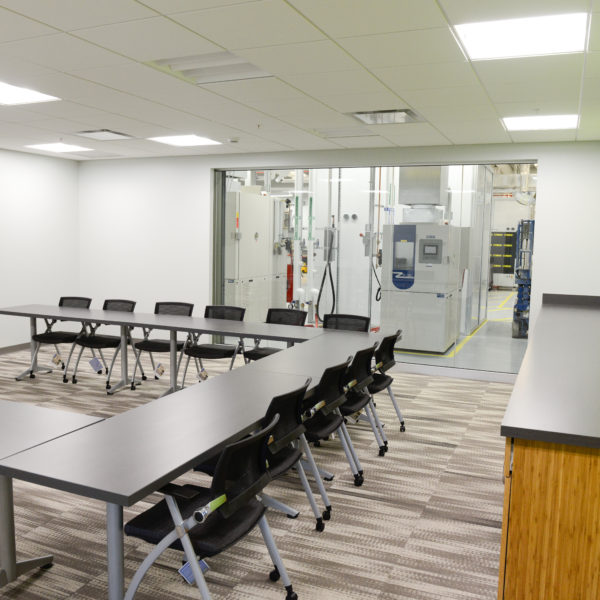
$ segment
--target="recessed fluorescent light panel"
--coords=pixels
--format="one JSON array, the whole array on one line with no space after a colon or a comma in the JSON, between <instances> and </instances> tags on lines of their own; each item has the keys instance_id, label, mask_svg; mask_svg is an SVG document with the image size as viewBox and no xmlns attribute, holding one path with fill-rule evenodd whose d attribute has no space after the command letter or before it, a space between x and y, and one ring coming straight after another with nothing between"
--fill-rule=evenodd
<instances>
[{"instance_id":1,"label":"recessed fluorescent light panel","mask_svg":"<svg viewBox=\"0 0 600 600\"><path fill-rule=\"evenodd\" d=\"M124 139L131 139L131 136L121 133L106 129L99 129L101 130L82 131L77 133L77 135L97 140L104 141L108 141Z\"/></svg>"},{"instance_id":2,"label":"recessed fluorescent light panel","mask_svg":"<svg viewBox=\"0 0 600 600\"><path fill-rule=\"evenodd\" d=\"M471 60L487 60L581 52L585 51L588 13L566 14L462 24L455 27L456 32L466 52Z\"/></svg>"},{"instance_id":3,"label":"recessed fluorescent light panel","mask_svg":"<svg viewBox=\"0 0 600 600\"><path fill-rule=\"evenodd\" d=\"M555 130L564 129L576 129L578 126L578 114L568 114L566 115L543 115L512 117L507 117L502 119L507 130L513 131Z\"/></svg>"},{"instance_id":4,"label":"recessed fluorescent light panel","mask_svg":"<svg viewBox=\"0 0 600 600\"><path fill-rule=\"evenodd\" d=\"M186 147L210 145L220 145L220 142L207 138L194 135L178 135L176 136L164 136L149 138L149 140L174 146Z\"/></svg>"},{"instance_id":5,"label":"recessed fluorescent light panel","mask_svg":"<svg viewBox=\"0 0 600 600\"><path fill-rule=\"evenodd\" d=\"M16 86L2 82L0 82L0 104L5 105L16 105L55 101L60 100L60 98L41 93L33 90Z\"/></svg>"},{"instance_id":6,"label":"recessed fluorescent light panel","mask_svg":"<svg viewBox=\"0 0 600 600\"><path fill-rule=\"evenodd\" d=\"M368 125L401 124L420 121L420 119L415 112L407 109L399 110L393 109L395 110L387 110L360 112L352 113L353 116L364 123Z\"/></svg>"},{"instance_id":7,"label":"recessed fluorescent light panel","mask_svg":"<svg viewBox=\"0 0 600 600\"><path fill-rule=\"evenodd\" d=\"M46 144L29 145L25 147L29 148L58 153L67 153L76 152L91 151L92 149L75 145L66 144L62 143L50 143Z\"/></svg>"}]
</instances>

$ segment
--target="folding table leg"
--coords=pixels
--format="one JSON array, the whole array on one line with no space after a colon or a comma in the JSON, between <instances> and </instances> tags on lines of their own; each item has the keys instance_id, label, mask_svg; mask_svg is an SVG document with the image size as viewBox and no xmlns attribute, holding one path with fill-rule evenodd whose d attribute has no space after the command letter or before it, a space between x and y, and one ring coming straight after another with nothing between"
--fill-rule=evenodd
<instances>
[{"instance_id":1,"label":"folding table leg","mask_svg":"<svg viewBox=\"0 0 600 600\"><path fill-rule=\"evenodd\" d=\"M27 377L35 378L35 372L47 373L51 373L52 369L49 367L40 367L37 362L37 358L40 345L33 340L33 336L37 334L37 322L35 317L30 317L30 348L31 360L30 367L14 378L19 381Z\"/></svg>"},{"instance_id":2,"label":"folding table leg","mask_svg":"<svg viewBox=\"0 0 600 600\"><path fill-rule=\"evenodd\" d=\"M111 385L110 389L107 389L107 394L111 395L125 388L131 388L132 382L128 374L128 355L129 333L127 326L120 326L121 338L120 344L121 362L121 378L117 384ZM134 384L141 383L138 381L133 381Z\"/></svg>"},{"instance_id":3,"label":"folding table leg","mask_svg":"<svg viewBox=\"0 0 600 600\"><path fill-rule=\"evenodd\" d=\"M123 508L119 504L107 503L107 552L108 574L108 600L122 600L124 595L124 561L123 538Z\"/></svg>"}]
</instances>

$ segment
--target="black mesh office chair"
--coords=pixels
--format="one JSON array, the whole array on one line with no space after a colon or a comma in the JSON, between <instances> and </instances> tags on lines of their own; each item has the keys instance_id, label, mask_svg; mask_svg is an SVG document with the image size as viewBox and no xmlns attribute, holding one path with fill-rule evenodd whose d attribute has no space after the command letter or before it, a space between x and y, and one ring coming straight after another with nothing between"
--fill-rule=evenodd
<instances>
[{"instance_id":1,"label":"black mesh office chair","mask_svg":"<svg viewBox=\"0 0 600 600\"><path fill-rule=\"evenodd\" d=\"M350 356L347 361L330 367L324 371L318 384L314 390L305 400L303 404L304 414L308 417L304 422L306 430L305 441L319 445L321 441L328 440L333 433L337 434L349 464L356 486L361 486L364 481L364 472L353 445L340 410L346 401L346 392L345 383L352 358Z\"/></svg>"},{"instance_id":2,"label":"black mesh office chair","mask_svg":"<svg viewBox=\"0 0 600 600\"><path fill-rule=\"evenodd\" d=\"M370 424L379 447L379 455L383 456L388 450L388 441L371 396L367 387L373 380L371 365L374 353L374 347L370 355L367 349L361 355L357 353L349 370L349 376L357 382L356 387L348 394L348 398L342 413L346 417L359 414L364 409L365 417ZM369 332L370 318L365 316L346 314L327 314L324 318L323 328L354 331ZM363 416L358 417L361 421ZM356 406L356 410L351 409Z\"/></svg>"},{"instance_id":3,"label":"black mesh office chair","mask_svg":"<svg viewBox=\"0 0 600 600\"><path fill-rule=\"evenodd\" d=\"M104 349L115 349L111 362L110 367L107 371L106 389L111 390L110 381L113 369L117 356L121 349L121 340L120 336L104 335L96 333L101 324L88 324L89 333L81 334L75 341L75 345L80 347L72 377L72 383L77 383L77 373L80 360L85 348L87 348L98 351L104 364L106 364L102 351ZM102 309L106 310L128 312L133 312L136 304L135 301L119 299L108 299L104 301ZM128 343L133 347L130 328L128 336ZM68 379L66 370L64 379ZM142 370L142 376L145 377Z\"/></svg>"},{"instance_id":4,"label":"black mesh office chair","mask_svg":"<svg viewBox=\"0 0 600 600\"><path fill-rule=\"evenodd\" d=\"M155 372L155 379L158 379L153 353L170 353L170 341L165 339L150 339L151 329L143 328L144 337L141 341L134 343L134 347L137 351L135 364L131 382L131 389L136 390L135 379L137 368L142 369L140 360L141 354L144 351L149 353L152 367ZM180 302L156 302L155 307L154 314L180 316L191 316L195 304ZM185 343L177 341L177 352L182 352ZM179 368L182 356L181 353L177 365L177 370ZM141 379L146 379L143 375Z\"/></svg>"},{"instance_id":5,"label":"black mesh office chair","mask_svg":"<svg viewBox=\"0 0 600 600\"><path fill-rule=\"evenodd\" d=\"M385 337L381 342L375 353L375 368L378 370L372 374L373 380L368 386L368 391L373 395L386 389L391 400L400 423L400 431L405 432L405 425L403 416L394 396L391 386L393 382L393 378L385 373L395 365L394 347L397 340L401 338L401 332L399 329L395 334Z\"/></svg>"},{"instance_id":6,"label":"black mesh office chair","mask_svg":"<svg viewBox=\"0 0 600 600\"><path fill-rule=\"evenodd\" d=\"M325 314L323 322L323 327L332 329L358 331L363 332L369 332L370 318L362 315L340 314Z\"/></svg>"},{"instance_id":7,"label":"black mesh office chair","mask_svg":"<svg viewBox=\"0 0 600 600\"><path fill-rule=\"evenodd\" d=\"M194 334L187 340L191 340L184 349L184 353L187 357L186 363L182 377L181 386L184 387L187 371L191 357L199 361L200 375L200 380L207 379L207 374L203 364L203 359L218 359L231 358L229 370L232 369L236 357L239 352L244 352L243 340L240 338L237 344L218 344L214 343L204 344L198 344L200 334ZM205 309L204 318L221 319L239 321L243 320L246 308L234 306L214 305L208 305Z\"/></svg>"},{"instance_id":8,"label":"black mesh office chair","mask_svg":"<svg viewBox=\"0 0 600 600\"><path fill-rule=\"evenodd\" d=\"M300 326L304 326L308 312L293 309L279 308L269 308L267 314L266 323L291 325ZM255 347L250 350L245 350L244 355L246 362L254 360L259 360L267 356L271 355L280 351L280 348L264 346L259 346L261 340L255 339Z\"/></svg>"},{"instance_id":9,"label":"black mesh office chair","mask_svg":"<svg viewBox=\"0 0 600 600\"><path fill-rule=\"evenodd\" d=\"M53 370L49 367L40 369L36 367L39 350L42 344L49 344L55 347L57 358L57 362L60 362L62 370L65 370L65 364L60 357L59 344L73 344L78 336L83 330L79 332L57 331L53 330L53 326L56 324L57 320L44 319L46 326L46 330L42 333L32 335L32 340L35 344L30 367L15 379L18 381L26 377L35 378L35 371L41 371L50 372ZM64 307L89 309L92 299L86 297L64 296L59 299L58 307Z\"/></svg>"},{"instance_id":10,"label":"black mesh office chair","mask_svg":"<svg viewBox=\"0 0 600 600\"><path fill-rule=\"evenodd\" d=\"M131 600L142 579L149 568L168 547L183 550L191 566L196 584L204 600L210 600L208 587L196 559L215 556L244 537L258 524L275 568L270 575L271 580L276 581L281 577L286 591L286 600L297 600L297 595L294 591L276 546L265 516L266 508L257 496L271 479L267 467L267 442L277 423L277 415L268 426L250 436L227 446L218 460L210 488L189 485L179 486L170 484L161 490L165 498L127 523L124 530L127 535L139 538L157 546L144 561L131 581L125 600Z\"/></svg>"}]
</instances>

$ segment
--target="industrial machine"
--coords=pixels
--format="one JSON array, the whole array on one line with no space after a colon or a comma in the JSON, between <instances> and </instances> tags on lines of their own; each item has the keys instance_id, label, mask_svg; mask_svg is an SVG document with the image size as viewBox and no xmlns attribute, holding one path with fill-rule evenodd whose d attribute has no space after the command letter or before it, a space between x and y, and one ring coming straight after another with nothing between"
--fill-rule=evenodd
<instances>
[{"instance_id":1,"label":"industrial machine","mask_svg":"<svg viewBox=\"0 0 600 600\"><path fill-rule=\"evenodd\" d=\"M528 338L530 300L532 264L532 258L535 220L520 220L517 232L517 250L515 268L515 282L517 286L517 299L514 306L513 315L512 338Z\"/></svg>"},{"instance_id":2,"label":"industrial machine","mask_svg":"<svg viewBox=\"0 0 600 600\"><path fill-rule=\"evenodd\" d=\"M413 350L443 353L456 342L459 327L458 320L459 284L458 277L459 229L445 223L405 223L397 225L383 225L383 234L381 322L384 329L402 328L402 338L395 347Z\"/></svg>"}]
</instances>

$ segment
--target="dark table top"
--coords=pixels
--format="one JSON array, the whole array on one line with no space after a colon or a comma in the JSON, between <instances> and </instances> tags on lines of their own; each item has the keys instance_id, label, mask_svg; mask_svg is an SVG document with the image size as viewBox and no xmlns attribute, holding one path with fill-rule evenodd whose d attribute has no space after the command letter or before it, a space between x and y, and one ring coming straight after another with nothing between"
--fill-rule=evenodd
<instances>
[{"instance_id":1,"label":"dark table top","mask_svg":"<svg viewBox=\"0 0 600 600\"><path fill-rule=\"evenodd\" d=\"M545 294L541 311L529 337L528 347L511 396L501 427L501 435L524 439L600 448L600 297Z\"/></svg>"},{"instance_id":2,"label":"dark table top","mask_svg":"<svg viewBox=\"0 0 600 600\"><path fill-rule=\"evenodd\" d=\"M190 316L158 315L150 313L131 313L120 311L107 311L99 309L86 309L35 304L0 308L0 314L11 316L31 317L80 322L89 322L112 325L150 328L160 330L179 331L248 338L259 338L267 340L301 342L320 336L323 330L315 328L263 323L259 322L233 321L222 319L210 319Z\"/></svg>"},{"instance_id":3,"label":"dark table top","mask_svg":"<svg viewBox=\"0 0 600 600\"><path fill-rule=\"evenodd\" d=\"M103 420L99 418L76 413L52 409L30 404L5 400L0 400L0 458L5 458L93 424Z\"/></svg>"},{"instance_id":4,"label":"dark table top","mask_svg":"<svg viewBox=\"0 0 600 600\"><path fill-rule=\"evenodd\" d=\"M255 428L265 413L272 398L303 385L306 377L262 371L259 378L246 368L240 368L134 409L1 461L0 473L35 483L97 499L127 506L131 505L193 467L206 457Z\"/></svg>"}]
</instances>

